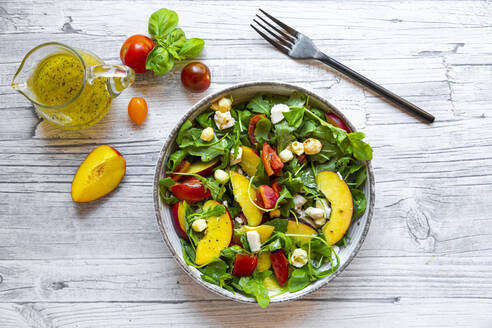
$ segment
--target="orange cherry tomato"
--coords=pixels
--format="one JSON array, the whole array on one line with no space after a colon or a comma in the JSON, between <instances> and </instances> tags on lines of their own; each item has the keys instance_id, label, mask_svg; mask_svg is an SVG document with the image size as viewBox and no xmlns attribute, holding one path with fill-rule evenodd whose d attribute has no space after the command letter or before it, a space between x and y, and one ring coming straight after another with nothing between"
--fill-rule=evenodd
<instances>
[{"instance_id":1,"label":"orange cherry tomato","mask_svg":"<svg viewBox=\"0 0 492 328\"><path fill-rule=\"evenodd\" d=\"M130 101L128 105L128 114L131 120L136 124L140 124L144 122L147 116L148 111L148 107L146 102L144 98L138 97L133 97Z\"/></svg>"}]
</instances>

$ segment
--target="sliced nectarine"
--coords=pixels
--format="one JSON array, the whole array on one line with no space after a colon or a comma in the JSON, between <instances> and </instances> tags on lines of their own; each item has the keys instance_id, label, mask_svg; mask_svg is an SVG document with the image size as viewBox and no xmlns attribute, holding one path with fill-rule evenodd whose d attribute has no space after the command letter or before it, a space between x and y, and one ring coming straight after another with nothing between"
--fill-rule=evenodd
<instances>
[{"instance_id":1,"label":"sliced nectarine","mask_svg":"<svg viewBox=\"0 0 492 328\"><path fill-rule=\"evenodd\" d=\"M118 186L125 174L126 168L126 162L123 156L113 148L107 145L103 145L94 149L81 164L74 177L71 188L71 196L73 201L78 202L89 202L104 196L112 191Z\"/></svg>"},{"instance_id":2,"label":"sliced nectarine","mask_svg":"<svg viewBox=\"0 0 492 328\"><path fill-rule=\"evenodd\" d=\"M269 252L262 252L258 257L257 270L261 272L262 271L269 270L271 267L271 261L270 257L271 253Z\"/></svg>"},{"instance_id":3,"label":"sliced nectarine","mask_svg":"<svg viewBox=\"0 0 492 328\"><path fill-rule=\"evenodd\" d=\"M331 205L331 215L329 221L321 228L329 244L332 245L342 239L349 227L352 218L353 210L353 201L351 191L345 182L339 177L337 173L329 171L322 171L316 176L316 180L318 187L325 196Z\"/></svg>"},{"instance_id":4,"label":"sliced nectarine","mask_svg":"<svg viewBox=\"0 0 492 328\"><path fill-rule=\"evenodd\" d=\"M305 221L301 220L296 221L292 219L289 219L289 221L287 225L287 229L286 233L288 234L305 235L309 236L312 235L316 235L317 233L316 229L310 225L310 224ZM304 243L308 242L311 238L312 237L304 237L294 236L296 237L291 237L302 243Z\"/></svg>"},{"instance_id":5,"label":"sliced nectarine","mask_svg":"<svg viewBox=\"0 0 492 328\"><path fill-rule=\"evenodd\" d=\"M220 164L220 163L219 159L215 159L213 160L208 162L204 162L198 161L191 164L191 165L186 172L187 173L194 173L202 176L205 177L211 176L213 173L213 169Z\"/></svg>"},{"instance_id":6,"label":"sliced nectarine","mask_svg":"<svg viewBox=\"0 0 492 328\"><path fill-rule=\"evenodd\" d=\"M256 173L257 168L261 160L260 156L258 155L256 151L249 147L243 146L241 146L242 151L242 158L240 163L239 164L242 169L243 170L251 177L255 175Z\"/></svg>"},{"instance_id":7,"label":"sliced nectarine","mask_svg":"<svg viewBox=\"0 0 492 328\"><path fill-rule=\"evenodd\" d=\"M184 200L190 203L195 203L205 199L211 196L210 190L205 190L205 188L199 179L191 176L186 176L181 182L174 185L170 187L171 192L180 200Z\"/></svg>"},{"instance_id":8,"label":"sliced nectarine","mask_svg":"<svg viewBox=\"0 0 492 328\"><path fill-rule=\"evenodd\" d=\"M207 217L207 229L204 237L199 241L197 245L195 263L198 265L203 265L212 262L214 259L219 257L222 250L229 246L233 233L233 228L231 218L227 210L225 214L218 216ZM220 204L216 201L210 200L203 205L203 209L206 211Z\"/></svg>"},{"instance_id":9,"label":"sliced nectarine","mask_svg":"<svg viewBox=\"0 0 492 328\"><path fill-rule=\"evenodd\" d=\"M176 231L179 237L186 239L188 239L188 236L186 232L185 223L186 206L186 202L182 201L179 201L173 205L171 209L172 211L173 223Z\"/></svg>"},{"instance_id":10,"label":"sliced nectarine","mask_svg":"<svg viewBox=\"0 0 492 328\"><path fill-rule=\"evenodd\" d=\"M234 171L231 171L230 174L231 182L233 190L234 198L239 204L250 226L257 226L261 223L262 219L262 211L260 211L250 199L250 194L253 199L256 194L256 189L252 186L249 187L249 180L245 176Z\"/></svg>"}]
</instances>

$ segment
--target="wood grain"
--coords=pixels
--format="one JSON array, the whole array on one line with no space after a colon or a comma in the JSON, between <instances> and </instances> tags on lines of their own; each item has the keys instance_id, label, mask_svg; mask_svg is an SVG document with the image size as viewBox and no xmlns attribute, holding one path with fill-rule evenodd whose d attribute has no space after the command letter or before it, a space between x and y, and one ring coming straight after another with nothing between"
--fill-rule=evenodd
<instances>
[{"instance_id":1,"label":"wood grain","mask_svg":"<svg viewBox=\"0 0 492 328\"><path fill-rule=\"evenodd\" d=\"M251 326L251 318L259 318L263 325L288 327L305 326L372 327L492 327L492 217L489 204L492 197L492 125L490 110L492 99L492 1L304 1L261 2L257 1L144 1L0 1L0 253L0 327L56 327ZM266 310L227 301L199 287L179 269L161 239L155 221L152 203L152 182L154 166L163 141L179 117L199 99L232 84L253 80L279 80L306 86L342 109L373 145L377 199L374 219L368 236L357 258L340 276L319 291L297 302L276 305ZM57 41L93 51L110 64L119 62L119 48L128 35L145 33L149 14L162 6L176 10L187 36L204 37L207 46L200 58L211 68L213 83L204 94L191 94L182 88L178 77L184 62L163 78L146 74L139 76L135 85L115 100L108 115L94 127L74 132L59 130L37 118L30 103L10 88L11 79L24 53L41 42ZM309 36L327 53L437 116L433 125L423 124L319 63L311 61L294 61L275 51L248 26L260 6ZM69 196L70 184L77 167L89 151L100 144L110 144L125 155L128 171L120 187L109 196L90 204L74 205ZM137 129L127 118L126 105L130 97L143 94L149 104L149 117L143 126Z\"/></svg>"}]
</instances>

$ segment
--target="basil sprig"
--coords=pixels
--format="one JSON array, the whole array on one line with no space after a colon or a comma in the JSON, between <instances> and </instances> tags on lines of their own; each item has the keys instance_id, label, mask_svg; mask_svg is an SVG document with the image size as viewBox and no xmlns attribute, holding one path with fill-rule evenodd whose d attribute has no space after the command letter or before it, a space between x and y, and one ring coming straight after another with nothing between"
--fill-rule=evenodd
<instances>
[{"instance_id":1,"label":"basil sprig","mask_svg":"<svg viewBox=\"0 0 492 328\"><path fill-rule=\"evenodd\" d=\"M148 54L146 61L146 69L153 71L156 75L163 75L170 71L173 67L175 62L183 61L185 59L194 57L200 54L204 46L204 40L197 38L193 38L187 39L182 29L177 27L179 19L177 13L168 9L163 8L153 13L149 19L148 32L156 42L156 44L152 51Z\"/></svg>"}]
</instances>

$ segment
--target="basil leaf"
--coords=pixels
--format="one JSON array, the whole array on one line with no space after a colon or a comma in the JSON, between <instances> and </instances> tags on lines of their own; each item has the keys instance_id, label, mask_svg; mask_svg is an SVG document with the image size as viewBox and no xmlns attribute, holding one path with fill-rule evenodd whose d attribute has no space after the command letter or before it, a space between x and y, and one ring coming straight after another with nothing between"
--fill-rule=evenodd
<instances>
[{"instance_id":1,"label":"basil leaf","mask_svg":"<svg viewBox=\"0 0 492 328\"><path fill-rule=\"evenodd\" d=\"M186 41L186 39L184 31L180 28L176 28L173 30L167 35L166 40L167 44L171 47L177 48L177 49L181 48Z\"/></svg>"},{"instance_id":2,"label":"basil leaf","mask_svg":"<svg viewBox=\"0 0 492 328\"><path fill-rule=\"evenodd\" d=\"M203 40L199 38L190 38L185 41L182 45L180 49L178 55L182 58L181 60L198 56L202 51L204 47L204 40Z\"/></svg>"},{"instance_id":3,"label":"basil leaf","mask_svg":"<svg viewBox=\"0 0 492 328\"><path fill-rule=\"evenodd\" d=\"M355 209L353 214L355 219L361 217L364 213L366 209L366 198L364 193L357 189L351 189L351 192L353 197L353 201Z\"/></svg>"},{"instance_id":4,"label":"basil leaf","mask_svg":"<svg viewBox=\"0 0 492 328\"><path fill-rule=\"evenodd\" d=\"M257 123L255 129L254 134L259 144L263 144L265 142L269 140L269 132L271 128L271 122L270 120L266 118L261 118Z\"/></svg>"},{"instance_id":5,"label":"basil leaf","mask_svg":"<svg viewBox=\"0 0 492 328\"><path fill-rule=\"evenodd\" d=\"M168 51L162 47L157 45L152 50L148 55L146 61L146 69L153 71L157 75L163 75L172 69L174 65L174 58L170 55Z\"/></svg>"},{"instance_id":6,"label":"basil leaf","mask_svg":"<svg viewBox=\"0 0 492 328\"><path fill-rule=\"evenodd\" d=\"M252 110L253 112L258 113L270 115L270 112L271 106L270 102L264 99L263 99L262 95L258 94L249 101L247 105L247 108Z\"/></svg>"},{"instance_id":7,"label":"basil leaf","mask_svg":"<svg viewBox=\"0 0 492 328\"><path fill-rule=\"evenodd\" d=\"M149 19L148 30L149 34L155 38L164 38L168 34L174 29L175 29L178 24L178 16L176 12L163 8L158 10L153 13Z\"/></svg>"}]
</instances>

